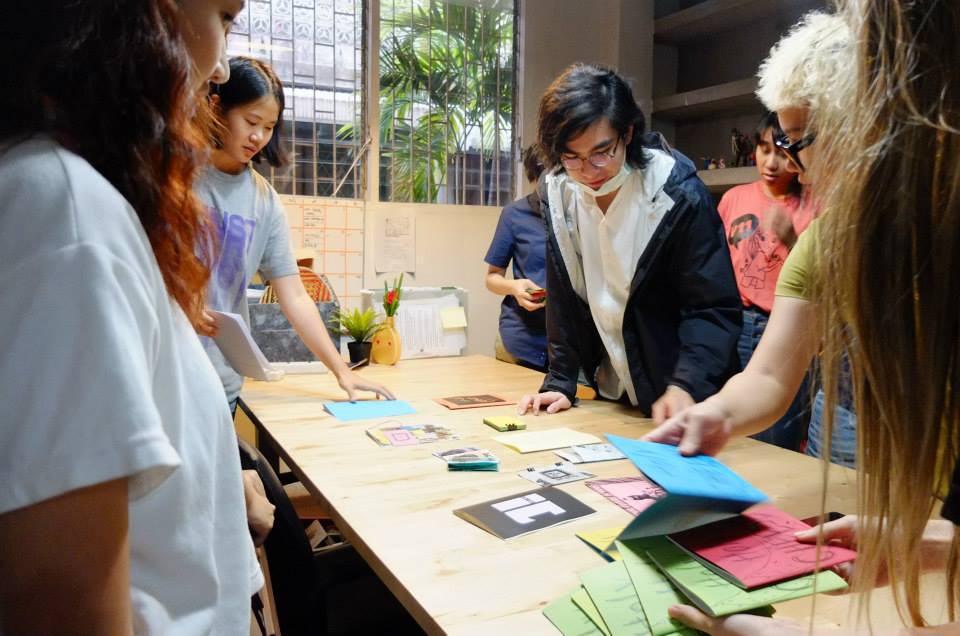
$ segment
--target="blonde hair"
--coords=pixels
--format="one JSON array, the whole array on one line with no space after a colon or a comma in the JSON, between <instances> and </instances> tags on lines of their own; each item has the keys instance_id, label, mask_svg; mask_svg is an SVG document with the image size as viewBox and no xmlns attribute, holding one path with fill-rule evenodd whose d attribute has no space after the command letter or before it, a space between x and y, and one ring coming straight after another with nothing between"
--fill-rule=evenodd
<instances>
[{"instance_id":1,"label":"blonde hair","mask_svg":"<svg viewBox=\"0 0 960 636\"><path fill-rule=\"evenodd\" d=\"M855 588L870 588L886 566L900 617L914 625L926 625L920 594L921 539L941 484L948 483L957 459L960 428L960 117L960 5L954 0L845 0L840 8L855 37L854 66L839 79L845 87L832 95L840 102L818 113L818 193L828 211L820 220L821 276L816 289L821 325L825 325L823 368L827 400L826 438L830 439L842 351L849 351L858 418L858 487L860 520ZM956 533L946 568L950 619L955 620L959 588Z\"/></svg>"},{"instance_id":2,"label":"blonde hair","mask_svg":"<svg viewBox=\"0 0 960 636\"><path fill-rule=\"evenodd\" d=\"M832 91L824 89L834 83L835 79L845 74L850 63L851 51L851 39L849 26L839 15L815 11L807 14L782 38L773 46L767 58L762 62L758 72L758 87L756 95L768 110L773 111L796 107L808 107L815 111L831 106Z\"/></svg>"}]
</instances>

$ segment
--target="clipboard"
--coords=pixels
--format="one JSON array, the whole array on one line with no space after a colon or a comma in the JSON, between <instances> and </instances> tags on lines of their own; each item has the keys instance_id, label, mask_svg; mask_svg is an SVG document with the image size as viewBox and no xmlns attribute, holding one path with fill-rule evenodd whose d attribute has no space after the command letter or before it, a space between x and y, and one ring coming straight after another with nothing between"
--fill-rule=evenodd
<instances>
[{"instance_id":1,"label":"clipboard","mask_svg":"<svg viewBox=\"0 0 960 636\"><path fill-rule=\"evenodd\" d=\"M210 310L210 314L215 318L218 332L213 338L228 362L237 372L246 377L258 380L269 381L278 381L284 377L284 371L276 368L268 361L254 340L243 318L237 314Z\"/></svg>"}]
</instances>

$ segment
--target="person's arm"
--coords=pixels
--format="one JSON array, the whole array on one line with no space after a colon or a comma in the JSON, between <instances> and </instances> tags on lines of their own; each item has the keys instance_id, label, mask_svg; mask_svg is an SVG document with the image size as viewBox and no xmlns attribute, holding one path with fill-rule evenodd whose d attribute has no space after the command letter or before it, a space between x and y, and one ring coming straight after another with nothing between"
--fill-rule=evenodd
<instances>
[{"instance_id":1,"label":"person's arm","mask_svg":"<svg viewBox=\"0 0 960 636\"><path fill-rule=\"evenodd\" d=\"M248 469L242 471L243 486L248 526L255 546L262 546L273 527L275 518L275 507L267 498L262 480L256 470Z\"/></svg>"},{"instance_id":2,"label":"person's arm","mask_svg":"<svg viewBox=\"0 0 960 636\"><path fill-rule=\"evenodd\" d=\"M919 568L922 573L943 571L946 565L954 536L955 526L949 520L935 519L927 522L922 536ZM824 543L833 544L857 550L857 516L848 515L839 519L795 533L796 540L803 543L815 544L822 530ZM832 568L846 580L851 582L856 561L837 565ZM873 587L882 587L889 583L888 574L884 566L878 573L878 578L873 583Z\"/></svg>"},{"instance_id":3,"label":"person's arm","mask_svg":"<svg viewBox=\"0 0 960 636\"><path fill-rule=\"evenodd\" d=\"M543 406L547 413L553 413L570 408L575 403L578 377L581 365L575 316L579 314L577 310L580 300L573 291L569 281L559 271L560 254L555 254L551 244L548 240L546 261L547 287L551 294L546 309L549 369L537 394L524 395L518 404L518 413L523 414L530 408L536 416Z\"/></svg>"},{"instance_id":4,"label":"person's arm","mask_svg":"<svg viewBox=\"0 0 960 636\"><path fill-rule=\"evenodd\" d=\"M528 311L536 311L544 308L544 303L536 303L527 290L539 288L537 284L528 279L508 279L504 276L506 269L492 265L488 265L488 271L485 281L487 289L496 294L504 296L514 296L519 306Z\"/></svg>"},{"instance_id":5,"label":"person's arm","mask_svg":"<svg viewBox=\"0 0 960 636\"><path fill-rule=\"evenodd\" d=\"M392 393L386 388L378 383L370 381L351 371L341 357L328 334L327 328L316 306L304 288L299 275L289 275L270 280L276 292L282 312L314 355L336 376L340 385L352 401L356 398L356 391L372 391L387 399L395 399Z\"/></svg>"},{"instance_id":6,"label":"person's arm","mask_svg":"<svg viewBox=\"0 0 960 636\"><path fill-rule=\"evenodd\" d=\"M76 490L0 515L0 613L0 633L67 636L74 634L133 634L133 623L130 592L127 479L119 479Z\"/></svg>"},{"instance_id":7,"label":"person's arm","mask_svg":"<svg viewBox=\"0 0 960 636\"><path fill-rule=\"evenodd\" d=\"M678 444L682 454L717 454L731 436L743 436L764 430L785 412L796 395L818 347L815 306L808 301L789 297L777 296L766 329L746 369L730 379L719 393L669 419L643 438L648 441Z\"/></svg>"}]
</instances>

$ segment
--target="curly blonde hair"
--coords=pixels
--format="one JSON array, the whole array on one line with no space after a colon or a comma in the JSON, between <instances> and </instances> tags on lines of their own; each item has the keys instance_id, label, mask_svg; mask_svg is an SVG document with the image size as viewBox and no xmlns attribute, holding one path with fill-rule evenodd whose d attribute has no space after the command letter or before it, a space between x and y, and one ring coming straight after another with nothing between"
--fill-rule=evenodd
<instances>
[{"instance_id":1,"label":"curly blonde hair","mask_svg":"<svg viewBox=\"0 0 960 636\"><path fill-rule=\"evenodd\" d=\"M853 38L847 22L839 15L813 11L805 15L790 31L773 46L767 58L762 62L758 72L758 88L755 94L769 111L777 111L793 107L809 107L814 112L830 106L832 91L828 89L838 77L842 77L848 72L853 52Z\"/></svg>"}]
</instances>

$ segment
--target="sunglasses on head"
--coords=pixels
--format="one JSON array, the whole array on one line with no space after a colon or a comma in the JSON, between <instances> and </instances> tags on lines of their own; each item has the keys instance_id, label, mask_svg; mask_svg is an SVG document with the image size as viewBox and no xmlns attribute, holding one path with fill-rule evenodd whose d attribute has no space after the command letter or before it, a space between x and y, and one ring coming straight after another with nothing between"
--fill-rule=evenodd
<instances>
[{"instance_id":1,"label":"sunglasses on head","mask_svg":"<svg viewBox=\"0 0 960 636\"><path fill-rule=\"evenodd\" d=\"M785 135L781 136L774 140L775 145L786 153L789 158L797 167L801 171L805 171L805 167L799 157L799 152L813 144L815 140L816 134L810 133L797 141L791 143Z\"/></svg>"}]
</instances>

